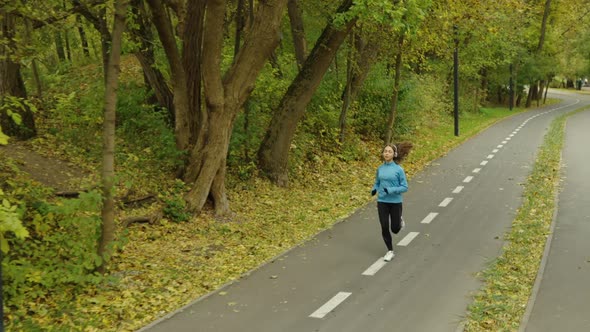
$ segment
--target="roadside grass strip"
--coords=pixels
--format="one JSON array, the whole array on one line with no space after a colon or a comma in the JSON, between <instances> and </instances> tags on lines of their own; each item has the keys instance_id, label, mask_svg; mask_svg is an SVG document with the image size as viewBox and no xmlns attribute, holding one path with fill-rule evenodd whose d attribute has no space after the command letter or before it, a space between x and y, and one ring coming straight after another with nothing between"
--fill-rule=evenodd
<instances>
[{"instance_id":1,"label":"roadside grass strip","mask_svg":"<svg viewBox=\"0 0 590 332\"><path fill-rule=\"evenodd\" d=\"M559 186L561 159L561 152L564 142L564 130L566 120L569 116L589 108L584 108L559 116L553 121L540 149L532 172L527 179L523 195L523 202L517 213L511 229L505 236L506 241L500 257L495 260L483 271L478 275L483 278L484 286L476 295L468 308L464 331L517 331L525 310L537 275L554 214Z\"/></svg>"}]
</instances>

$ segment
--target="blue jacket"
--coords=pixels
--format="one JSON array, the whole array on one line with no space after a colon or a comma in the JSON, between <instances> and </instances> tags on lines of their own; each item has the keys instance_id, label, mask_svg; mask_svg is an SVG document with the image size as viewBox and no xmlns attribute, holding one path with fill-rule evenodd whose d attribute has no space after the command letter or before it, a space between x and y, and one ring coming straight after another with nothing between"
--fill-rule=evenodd
<instances>
[{"instance_id":1,"label":"blue jacket","mask_svg":"<svg viewBox=\"0 0 590 332\"><path fill-rule=\"evenodd\" d=\"M393 161L388 163L384 163L377 169L375 182L372 190L376 191L378 195L377 202L394 203L400 203L403 201L402 194L408 191L408 185L405 173L402 167ZM388 192L384 192L386 188Z\"/></svg>"}]
</instances>

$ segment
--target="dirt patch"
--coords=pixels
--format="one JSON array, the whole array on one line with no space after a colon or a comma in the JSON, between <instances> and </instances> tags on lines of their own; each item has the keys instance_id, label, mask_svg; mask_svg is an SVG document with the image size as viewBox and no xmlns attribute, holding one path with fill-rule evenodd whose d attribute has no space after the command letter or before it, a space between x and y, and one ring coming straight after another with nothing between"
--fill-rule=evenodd
<instances>
[{"instance_id":1,"label":"dirt patch","mask_svg":"<svg viewBox=\"0 0 590 332\"><path fill-rule=\"evenodd\" d=\"M46 157L30 149L22 142L15 142L4 146L0 146L0 160L4 160L8 158L14 159L20 170L29 174L32 179L46 186L53 188L57 191L74 191L79 190L79 181L91 175L79 167L68 162Z\"/></svg>"}]
</instances>

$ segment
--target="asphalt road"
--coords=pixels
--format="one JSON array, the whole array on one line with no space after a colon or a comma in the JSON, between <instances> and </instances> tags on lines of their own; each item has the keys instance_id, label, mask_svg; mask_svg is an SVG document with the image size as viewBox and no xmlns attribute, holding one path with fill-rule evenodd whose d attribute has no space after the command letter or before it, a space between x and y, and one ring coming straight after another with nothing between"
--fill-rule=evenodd
<instances>
[{"instance_id":1,"label":"asphalt road","mask_svg":"<svg viewBox=\"0 0 590 332\"><path fill-rule=\"evenodd\" d=\"M530 316L526 315L520 331L535 332L550 332L554 331L583 332L590 331L590 172L588 168L590 161L590 151L588 147L590 140L590 110L571 116L566 125L566 137L562 157L563 166L562 173L562 189L559 195L557 212L553 225L552 237L546 249L546 258L541 267L536 289L529 307Z\"/></svg>"},{"instance_id":2,"label":"asphalt road","mask_svg":"<svg viewBox=\"0 0 590 332\"><path fill-rule=\"evenodd\" d=\"M380 257L387 251L380 235L376 203L372 202L332 228L319 234L312 240L254 271L246 277L190 304L182 309L143 328L141 332L224 331L288 332L313 331L332 332L355 331L459 331L472 294L481 286L475 274L500 254L504 234L509 228L521 201L522 186L531 170L539 147L552 120L557 116L590 103L590 97L564 94L562 103L515 115L496 124L434 162L409 182L409 190L404 197L404 217L407 227L394 238L396 257L386 265ZM367 196L372 184L367 183Z\"/></svg>"}]
</instances>

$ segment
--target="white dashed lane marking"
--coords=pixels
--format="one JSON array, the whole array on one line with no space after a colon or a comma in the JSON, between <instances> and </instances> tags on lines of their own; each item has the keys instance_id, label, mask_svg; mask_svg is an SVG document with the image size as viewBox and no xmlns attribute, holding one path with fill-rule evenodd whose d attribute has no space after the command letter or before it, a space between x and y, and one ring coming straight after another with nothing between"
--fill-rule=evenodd
<instances>
[{"instance_id":1,"label":"white dashed lane marking","mask_svg":"<svg viewBox=\"0 0 590 332\"><path fill-rule=\"evenodd\" d=\"M353 293L347 292L339 292L327 302L308 317L320 319L324 317L349 297ZM565 105L565 106L533 116L526 120L507 137L492 152L496 153L513 137L531 120L539 116L570 105ZM375 275L382 267L386 265L386 263L381 257L362 273L362 275L371 276ZM397 243L397 246L408 246L419 234L419 232L409 232L402 240ZM431 212L420 222L424 224L430 224L439 214L435 212ZM441 207L446 207L454 199L450 197L446 197L439 205ZM479 165L484 166L488 164L488 160L494 158L494 154L487 155L487 160L483 160ZM458 186L451 192L458 195L464 188L463 186ZM467 176L462 182L466 183L472 182L473 176ZM471 172L476 173L481 172L481 168L476 168ZM579 100L577 102L571 105L577 104Z\"/></svg>"},{"instance_id":2,"label":"white dashed lane marking","mask_svg":"<svg viewBox=\"0 0 590 332\"><path fill-rule=\"evenodd\" d=\"M431 212L421 221L421 223L426 224L430 224L438 214L439 213Z\"/></svg>"},{"instance_id":3,"label":"white dashed lane marking","mask_svg":"<svg viewBox=\"0 0 590 332\"><path fill-rule=\"evenodd\" d=\"M372 276L376 274L382 267L386 265L387 262L382 258L381 257L361 274L367 276Z\"/></svg>"},{"instance_id":4,"label":"white dashed lane marking","mask_svg":"<svg viewBox=\"0 0 590 332\"><path fill-rule=\"evenodd\" d=\"M406 246L415 238L419 235L419 232L409 232L399 243L398 241L397 246Z\"/></svg>"},{"instance_id":5,"label":"white dashed lane marking","mask_svg":"<svg viewBox=\"0 0 590 332\"><path fill-rule=\"evenodd\" d=\"M448 206L453 199L454 198L448 197L444 199L439 205L439 207L444 207Z\"/></svg>"},{"instance_id":6,"label":"white dashed lane marking","mask_svg":"<svg viewBox=\"0 0 590 332\"><path fill-rule=\"evenodd\" d=\"M308 317L317 318L322 318L325 316L352 294L348 292L340 292L337 294L331 299L313 313Z\"/></svg>"}]
</instances>

